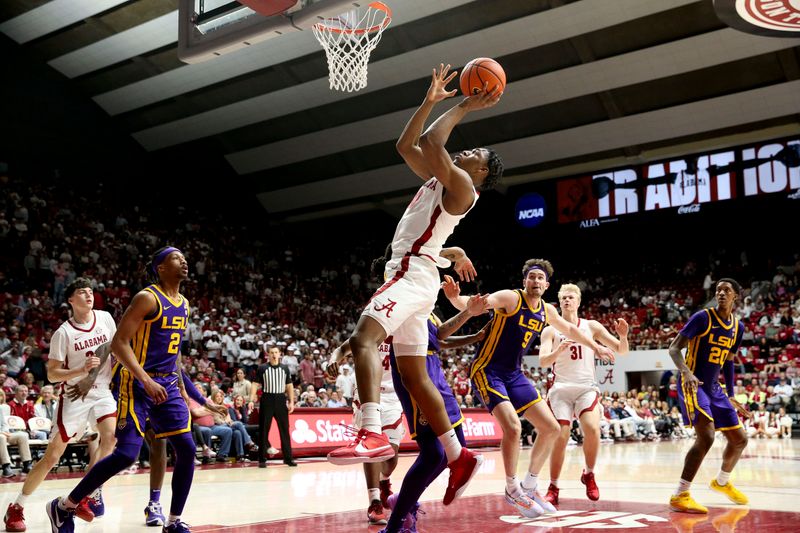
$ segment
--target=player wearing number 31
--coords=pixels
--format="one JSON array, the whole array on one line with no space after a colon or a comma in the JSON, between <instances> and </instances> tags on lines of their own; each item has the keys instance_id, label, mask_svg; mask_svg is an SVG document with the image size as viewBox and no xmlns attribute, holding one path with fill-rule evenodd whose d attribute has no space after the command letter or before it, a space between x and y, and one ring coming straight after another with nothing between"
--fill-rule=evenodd
<instances>
[{"instance_id":1,"label":"player wearing number 31","mask_svg":"<svg viewBox=\"0 0 800 533\"><path fill-rule=\"evenodd\" d=\"M727 440L720 472L709 484L712 489L725 495L734 503L744 505L749 500L729 482L730 475L747 443L747 437L737 413L749 419L750 413L734 399L734 357L742 341L743 329L732 311L741 291L739 283L729 278L721 278L716 285L716 307L703 309L692 316L669 346L669 352L680 373L678 384L679 403L685 423L695 427L696 441L687 453L680 482L670 501L670 510L691 513L707 513L708 509L694 501L689 492L690 486L705 456L713 444L716 430L722 431ZM719 376L721 369L724 375L726 392L720 387ZM685 347L686 351L685 361L681 352Z\"/></svg>"},{"instance_id":2,"label":"player wearing number 31","mask_svg":"<svg viewBox=\"0 0 800 533\"><path fill-rule=\"evenodd\" d=\"M598 345L594 339L559 315L553 305L544 302L542 298L554 271L549 261L542 259L529 259L522 268L523 289L498 291L488 296L488 307L495 310L486 335L470 368L470 377L482 401L495 417L503 430L501 447L506 477L505 500L526 517L536 517L545 512L554 512L556 508L539 495L537 488L539 471L548 457L559 432L559 426L551 411L521 371L522 358L528 351L532 341L541 334L545 326L549 324L568 338L593 349L599 358L611 361L615 356L609 348ZM516 476L521 443L521 432L520 413L536 427L537 436L532 451L528 472L521 485ZM458 283L446 276L443 286L445 294L453 305L460 310L465 309L469 298L461 295Z\"/></svg>"},{"instance_id":3,"label":"player wearing number 31","mask_svg":"<svg viewBox=\"0 0 800 533\"><path fill-rule=\"evenodd\" d=\"M600 414L598 409L599 389L595 377L595 354L590 347L578 344L557 333L553 327L549 326L542 332L539 363L542 368L552 366L556 380L548 393L548 402L561 428L559 437L553 449L550 460L550 485L545 499L558 506L558 480L563 464L573 417L579 420L585 438L583 448L585 466L580 480L586 487L587 497L592 500L599 500L599 490L595 481L594 471L600 443ZM616 320L615 329L620 339L616 338L598 321L578 318L578 310L581 300L581 289L575 284L563 284L560 289L558 295L562 316L568 322L575 325L588 336L615 351L617 355L625 355L629 350L627 337L628 325L623 319Z\"/></svg>"}]
</instances>

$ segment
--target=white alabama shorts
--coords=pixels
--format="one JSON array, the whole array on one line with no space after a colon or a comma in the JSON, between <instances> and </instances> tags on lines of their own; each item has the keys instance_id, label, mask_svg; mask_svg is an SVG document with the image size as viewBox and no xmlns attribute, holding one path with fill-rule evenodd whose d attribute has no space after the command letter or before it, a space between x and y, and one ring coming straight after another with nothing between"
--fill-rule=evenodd
<instances>
[{"instance_id":1,"label":"white alabama shorts","mask_svg":"<svg viewBox=\"0 0 800 533\"><path fill-rule=\"evenodd\" d=\"M437 266L429 258L413 256L409 258L407 266L402 260L396 266L391 263L387 266L386 283L377 290L362 313L378 321L384 329L387 336L393 336L393 343L396 356L409 356L414 355L426 357L428 347L428 332L427 321L435 305L440 286L440 279Z\"/></svg>"},{"instance_id":2,"label":"white alabama shorts","mask_svg":"<svg viewBox=\"0 0 800 533\"><path fill-rule=\"evenodd\" d=\"M95 425L104 419L116 416L117 408L117 403L107 385L91 389L84 400L71 400L63 393L59 395L59 401L56 422L57 427L63 441L67 442L73 437L82 435L88 424ZM55 435L55 431L51 431L51 436Z\"/></svg>"},{"instance_id":3,"label":"white alabama shorts","mask_svg":"<svg viewBox=\"0 0 800 533\"><path fill-rule=\"evenodd\" d=\"M399 446L402 439L405 434L405 427L402 421L402 407L395 393L381 393L380 399L382 432L387 436L390 443ZM354 415L353 422L354 426L359 429L363 426L361 419L362 413L360 408L354 403L353 411Z\"/></svg>"},{"instance_id":4,"label":"white alabama shorts","mask_svg":"<svg viewBox=\"0 0 800 533\"><path fill-rule=\"evenodd\" d=\"M599 389L591 385L579 384L568 384L556 382L550 389L548 393L548 402L558 422L563 425L570 425L573 418L579 418L582 414L595 408L599 399Z\"/></svg>"}]
</instances>

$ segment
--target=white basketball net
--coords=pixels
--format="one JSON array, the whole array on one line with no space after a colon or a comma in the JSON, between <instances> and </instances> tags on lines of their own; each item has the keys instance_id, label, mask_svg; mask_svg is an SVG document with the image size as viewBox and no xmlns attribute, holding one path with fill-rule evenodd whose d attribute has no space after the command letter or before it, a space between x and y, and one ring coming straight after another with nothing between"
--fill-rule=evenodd
<instances>
[{"instance_id":1,"label":"white basketball net","mask_svg":"<svg viewBox=\"0 0 800 533\"><path fill-rule=\"evenodd\" d=\"M357 91L367 86L367 69L370 55L380 41L383 31L391 22L391 12L387 6L380 2L371 2L363 14L356 9L314 25L312 31L325 50L329 71L329 84L331 89L350 92Z\"/></svg>"}]
</instances>

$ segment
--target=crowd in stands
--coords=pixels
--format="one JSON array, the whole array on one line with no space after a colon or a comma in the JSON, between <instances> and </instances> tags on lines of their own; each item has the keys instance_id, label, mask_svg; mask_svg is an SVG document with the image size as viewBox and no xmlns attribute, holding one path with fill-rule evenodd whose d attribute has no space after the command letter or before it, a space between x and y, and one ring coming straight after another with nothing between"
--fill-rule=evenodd
<instances>
[{"instance_id":1,"label":"crowd in stands","mask_svg":"<svg viewBox=\"0 0 800 533\"><path fill-rule=\"evenodd\" d=\"M46 364L51 334L69 315L63 289L79 275L94 283L96 308L107 310L118 320L135 293L146 285L145 266L152 251L167 243L181 247L190 263L191 276L182 289L194 307L182 350L184 368L208 395L232 406L227 426L253 421L259 393L255 372L271 347L279 349L296 385L298 407L342 407L351 405L356 382L351 364L341 365L341 374L334 380L324 373L330 353L352 330L364 303L379 285L369 272L370 259L381 253L385 243L361 239L335 255L322 254L297 242L281 243L279 235L267 242L256 232L215 215L178 206L168 211L111 202L78 189L1 177L4 193L0 198L0 366L0 386L10 397L23 386L33 407L50 416L53 392L47 385ZM748 429L756 436L770 435L787 411L798 411L800 388L800 296L798 292L799 260L787 266L774 266L771 279L745 277L747 270L737 272L747 291L736 311L745 326L744 342L737 361L737 394L745 395L752 410L761 413ZM691 313L708 302L716 272L701 270L693 260L688 260L667 279L643 275L634 283L629 276L609 271L561 270L561 279L574 281L584 293L581 315L590 316L609 327L615 318L624 317L631 325L631 349L665 349ZM669 387L659 393L603 400L610 433L621 438L631 434L687 434L677 421L674 391ZM441 354L447 377L463 408L479 404L467 375L474 345ZM517 279L501 268L486 267L479 287L504 288ZM231 444L237 457L249 445L244 432L231 430ZM534 385L546 390L547 375L533 368L525 373ZM718 258L709 257L709 264L726 276ZM456 312L445 304L439 312L447 318ZM481 327L479 317L467 329ZM206 443L208 431L197 432Z\"/></svg>"}]
</instances>

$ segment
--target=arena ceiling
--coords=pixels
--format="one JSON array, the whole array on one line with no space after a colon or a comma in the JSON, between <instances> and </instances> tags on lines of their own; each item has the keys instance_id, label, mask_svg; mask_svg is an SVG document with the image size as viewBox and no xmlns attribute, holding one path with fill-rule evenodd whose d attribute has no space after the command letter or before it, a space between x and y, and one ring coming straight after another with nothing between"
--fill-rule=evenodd
<instances>
[{"instance_id":1,"label":"arena ceiling","mask_svg":"<svg viewBox=\"0 0 800 533\"><path fill-rule=\"evenodd\" d=\"M368 87L354 94L329 90L325 55L310 31L287 34L202 63L187 65L177 58L177 0L4 0L0 5L0 31L60 73L105 112L113 123L151 153L228 162L231 184L251 190L269 212L288 221L377 208L398 214L418 182L396 154L393 143L428 87L431 67L442 61L458 66L477 56L495 57L505 68L510 83L498 106L472 115L454 131L448 148L454 151L477 145L491 145L502 154L507 168L505 186L671 156L696 150L800 133L800 39L759 37L730 29L716 17L711 0L386 0L395 16L370 60Z\"/></svg>"}]
</instances>

